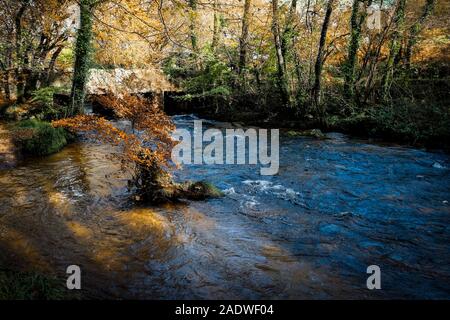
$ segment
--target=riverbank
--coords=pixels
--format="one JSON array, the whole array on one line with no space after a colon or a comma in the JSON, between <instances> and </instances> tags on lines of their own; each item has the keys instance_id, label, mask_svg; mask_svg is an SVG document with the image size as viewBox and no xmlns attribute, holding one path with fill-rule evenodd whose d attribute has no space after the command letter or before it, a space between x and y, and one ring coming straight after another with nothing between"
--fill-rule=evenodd
<instances>
[{"instance_id":1,"label":"riverbank","mask_svg":"<svg viewBox=\"0 0 450 320\"><path fill-rule=\"evenodd\" d=\"M250 108L222 106L216 108L210 105L206 99L195 99L191 101L179 100L181 92L172 92L164 95L164 108L166 113L170 115L181 114L195 114L202 118L224 122L228 122L237 127L255 126L269 128L276 128L299 135L312 130L318 129L325 133L330 132L339 132L354 137L382 143L386 142L430 150L442 150L450 153L450 116L445 103L438 104L434 107L424 106L419 103L415 105L403 103L396 106L376 106L368 107L366 111L345 116L332 111L338 107L329 106L330 114L326 116L325 121L319 121L311 115L298 115L293 109L275 114L268 109L262 107L255 111L254 105ZM4 124L0 128L0 139L3 139L0 151L0 165L11 166L16 162L17 148ZM109 118L115 118L110 109L100 105L93 99L94 111ZM3 110L8 109L4 105ZM58 106L60 101L55 102Z\"/></svg>"},{"instance_id":2,"label":"riverbank","mask_svg":"<svg viewBox=\"0 0 450 320\"><path fill-rule=\"evenodd\" d=\"M276 114L271 112L264 108L255 111L254 108L235 107L231 109L226 107L214 108L205 100L181 101L177 98L180 94L165 98L165 110L169 115L182 114L194 114L202 118L224 122L229 122L237 126L256 126L266 128L278 128L285 131L305 132L315 129L319 129L323 132L337 132L360 138L378 142L385 142L396 143L406 146L450 152L450 112L444 101L432 108L421 104L412 105L404 104L395 106L372 106L365 111L349 115L343 115L332 111L326 116L325 121L320 121L311 115L298 115L295 110ZM333 110L333 105L328 108Z\"/></svg>"}]
</instances>

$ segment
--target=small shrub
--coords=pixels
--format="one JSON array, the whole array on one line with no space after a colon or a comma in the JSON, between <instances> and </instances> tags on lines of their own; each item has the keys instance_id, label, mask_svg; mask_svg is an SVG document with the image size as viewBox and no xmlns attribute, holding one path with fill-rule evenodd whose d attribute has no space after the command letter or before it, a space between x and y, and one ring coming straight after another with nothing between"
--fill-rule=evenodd
<instances>
[{"instance_id":1,"label":"small shrub","mask_svg":"<svg viewBox=\"0 0 450 320\"><path fill-rule=\"evenodd\" d=\"M36 155L48 155L56 152L62 149L67 143L68 136L66 132L63 128L54 128L50 123L32 119L18 122L14 131L15 140L17 141L25 153Z\"/></svg>"},{"instance_id":2,"label":"small shrub","mask_svg":"<svg viewBox=\"0 0 450 320\"><path fill-rule=\"evenodd\" d=\"M54 104L53 99L54 94L61 90L54 87L45 87L37 90L32 93L32 97L30 101L35 107L36 111L34 116L42 120L46 120L59 119L63 111L61 108Z\"/></svg>"},{"instance_id":3,"label":"small shrub","mask_svg":"<svg viewBox=\"0 0 450 320\"><path fill-rule=\"evenodd\" d=\"M234 80L232 70L228 65L217 58L210 49L204 49L198 61L196 57L173 56L164 62L164 71L169 78L183 87L186 94L178 98L182 100L189 101L193 99L203 98L222 99L227 100L231 98L233 92L231 86Z\"/></svg>"},{"instance_id":4,"label":"small shrub","mask_svg":"<svg viewBox=\"0 0 450 320\"><path fill-rule=\"evenodd\" d=\"M33 92L32 93L32 102L35 102L48 107L53 105L53 95L55 92L55 88L51 87L46 87L38 89Z\"/></svg>"}]
</instances>

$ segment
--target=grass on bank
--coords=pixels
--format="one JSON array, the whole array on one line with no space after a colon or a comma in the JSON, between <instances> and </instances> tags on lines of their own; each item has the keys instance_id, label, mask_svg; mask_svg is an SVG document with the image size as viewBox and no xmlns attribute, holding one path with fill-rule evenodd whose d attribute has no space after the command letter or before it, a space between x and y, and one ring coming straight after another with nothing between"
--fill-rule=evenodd
<instances>
[{"instance_id":1,"label":"grass on bank","mask_svg":"<svg viewBox=\"0 0 450 320\"><path fill-rule=\"evenodd\" d=\"M65 287L65 281L56 277L45 275L35 272L24 272L0 268L0 300L60 300L74 298L69 295L69 291Z\"/></svg>"}]
</instances>

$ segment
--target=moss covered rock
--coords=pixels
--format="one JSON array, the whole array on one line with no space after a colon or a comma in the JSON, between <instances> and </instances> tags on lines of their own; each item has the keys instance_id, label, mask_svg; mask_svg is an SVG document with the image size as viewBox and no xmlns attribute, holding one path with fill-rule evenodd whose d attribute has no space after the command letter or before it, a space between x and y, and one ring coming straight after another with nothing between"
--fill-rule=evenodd
<instances>
[{"instance_id":1,"label":"moss covered rock","mask_svg":"<svg viewBox=\"0 0 450 320\"><path fill-rule=\"evenodd\" d=\"M188 182L180 185L180 195L185 198L193 200L203 200L209 198L215 198L223 196L222 191L212 184L208 182L204 181L197 182Z\"/></svg>"},{"instance_id":2,"label":"moss covered rock","mask_svg":"<svg viewBox=\"0 0 450 320\"><path fill-rule=\"evenodd\" d=\"M55 153L62 149L68 142L68 135L63 128L54 128L50 123L33 119L18 122L14 129L14 134L15 140L24 153L41 156Z\"/></svg>"},{"instance_id":3,"label":"moss covered rock","mask_svg":"<svg viewBox=\"0 0 450 320\"><path fill-rule=\"evenodd\" d=\"M304 136L317 138L318 139L326 139L326 135L319 129L310 129L312 130L298 131L293 131L293 130L286 132L287 136L292 137Z\"/></svg>"}]
</instances>

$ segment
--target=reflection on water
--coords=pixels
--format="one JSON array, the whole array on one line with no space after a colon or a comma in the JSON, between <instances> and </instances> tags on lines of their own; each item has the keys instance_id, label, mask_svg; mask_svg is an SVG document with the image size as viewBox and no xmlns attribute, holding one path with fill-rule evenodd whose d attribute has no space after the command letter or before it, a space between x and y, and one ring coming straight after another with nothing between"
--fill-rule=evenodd
<instances>
[{"instance_id":1,"label":"reflection on water","mask_svg":"<svg viewBox=\"0 0 450 320\"><path fill-rule=\"evenodd\" d=\"M86 141L70 145L58 154L40 159L30 159L13 168L0 171L0 250L11 262L63 274L69 264L79 264L83 272L83 286L91 295L99 297L154 298L450 298L450 162L449 156L405 148L380 146L350 140L340 134L331 134L329 140L321 141L308 138L281 138L280 171L278 176L260 176L257 166L247 165L206 166L190 165L175 174L178 179L206 179L218 185L226 193L225 197L204 202L188 202L157 207L143 206L137 207L128 201L127 175L117 173L119 165L106 156L111 151L109 147ZM382 272L382 290L373 292L366 289L366 267L373 264L380 265ZM192 117L179 116L174 118L179 128L192 126ZM211 122L210 126L224 127L222 124Z\"/></svg>"}]
</instances>

